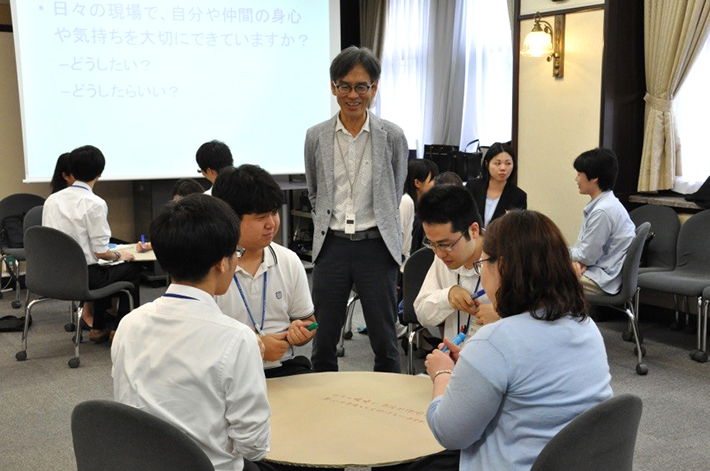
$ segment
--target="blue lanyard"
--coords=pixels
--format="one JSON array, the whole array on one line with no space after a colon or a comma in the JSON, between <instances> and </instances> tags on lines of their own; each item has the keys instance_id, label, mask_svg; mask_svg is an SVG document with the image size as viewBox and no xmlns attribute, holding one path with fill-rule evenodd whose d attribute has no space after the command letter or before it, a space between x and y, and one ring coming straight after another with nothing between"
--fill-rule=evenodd
<instances>
[{"instance_id":1,"label":"blue lanyard","mask_svg":"<svg viewBox=\"0 0 710 471\"><path fill-rule=\"evenodd\" d=\"M192 300L196 300L197 302L197 298L192 297L178 294L172 293L166 293L162 296L164 297L168 297L181 299Z\"/></svg>"},{"instance_id":2,"label":"blue lanyard","mask_svg":"<svg viewBox=\"0 0 710 471\"><path fill-rule=\"evenodd\" d=\"M88 188L81 186L73 184L73 185L70 186L73 187L74 187L82 189L87 191L91 191Z\"/></svg>"},{"instance_id":3,"label":"blue lanyard","mask_svg":"<svg viewBox=\"0 0 710 471\"><path fill-rule=\"evenodd\" d=\"M457 327L461 326L460 327L460 331L467 335L470 327L471 318L472 316L468 313L468 320L465 325L465 326L461 324L460 317L460 311L457 310ZM479 275L474 292L474 293L478 291L480 286L480 277ZM460 276L461 275L457 274L457 284L460 285Z\"/></svg>"},{"instance_id":4,"label":"blue lanyard","mask_svg":"<svg viewBox=\"0 0 710 471\"><path fill-rule=\"evenodd\" d=\"M262 310L261 322L260 326L257 325L252 313L239 281L236 274L233 277L236 285L238 289L247 311L247 313L256 331L259 335L263 335L264 324L265 320L266 295L267 289L267 278L268 272L264 271L264 276L263 287Z\"/></svg>"}]
</instances>

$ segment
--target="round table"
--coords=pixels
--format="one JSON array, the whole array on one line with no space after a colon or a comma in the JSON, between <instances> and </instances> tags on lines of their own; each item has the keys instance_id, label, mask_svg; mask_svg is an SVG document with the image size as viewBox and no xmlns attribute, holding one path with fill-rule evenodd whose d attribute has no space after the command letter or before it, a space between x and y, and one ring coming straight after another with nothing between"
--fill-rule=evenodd
<instances>
[{"instance_id":1,"label":"round table","mask_svg":"<svg viewBox=\"0 0 710 471\"><path fill-rule=\"evenodd\" d=\"M428 377L389 373L361 372L332 372L299 375L267 380L268 395L272 410L271 423L271 450L266 459L275 462L294 465L320 467L361 467L403 463L443 451L426 424L426 411L430 402L432 386Z\"/></svg>"}]
</instances>

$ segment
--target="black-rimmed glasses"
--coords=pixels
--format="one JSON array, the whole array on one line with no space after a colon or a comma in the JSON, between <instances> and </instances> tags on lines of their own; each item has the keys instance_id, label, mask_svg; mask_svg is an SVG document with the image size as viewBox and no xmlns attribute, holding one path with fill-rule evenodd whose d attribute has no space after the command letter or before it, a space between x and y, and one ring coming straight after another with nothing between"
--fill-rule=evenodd
<instances>
[{"instance_id":1,"label":"black-rimmed glasses","mask_svg":"<svg viewBox=\"0 0 710 471\"><path fill-rule=\"evenodd\" d=\"M353 88L358 95L362 96L368 93L368 92L375 84L367 84L361 83L354 86L346 83L337 84L333 81L333 85L338 93L338 94L343 96L349 94Z\"/></svg>"}]
</instances>

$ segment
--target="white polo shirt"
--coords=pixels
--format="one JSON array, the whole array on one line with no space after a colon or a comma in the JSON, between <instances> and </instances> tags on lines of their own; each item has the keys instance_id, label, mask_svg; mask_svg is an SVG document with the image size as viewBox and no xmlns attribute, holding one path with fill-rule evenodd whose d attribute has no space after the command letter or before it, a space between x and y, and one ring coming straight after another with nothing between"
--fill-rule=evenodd
<instances>
[{"instance_id":1,"label":"white polo shirt","mask_svg":"<svg viewBox=\"0 0 710 471\"><path fill-rule=\"evenodd\" d=\"M88 265L99 263L95 253L107 253L111 232L107 218L108 210L106 202L101 198L93 193L92 188L86 183L77 180L73 185L49 196L45 202L42 215L42 225L59 230L72 237L81 247Z\"/></svg>"},{"instance_id":2,"label":"white polo shirt","mask_svg":"<svg viewBox=\"0 0 710 471\"><path fill-rule=\"evenodd\" d=\"M435 256L434 261L428 271L419 293L414 302L414 309L420 323L427 327L435 327L444 321L444 335L451 340L459 333L460 327L469 321L469 314L464 311L456 311L448 301L448 292L452 286L459 285L471 293L481 290L480 278L473 269L468 269L463 265L455 270L449 269L440 258ZM481 327L477 323L477 318L470 316L469 330L467 334L467 338L471 336ZM481 304L490 304L489 298L485 295L477 299Z\"/></svg>"},{"instance_id":3,"label":"white polo shirt","mask_svg":"<svg viewBox=\"0 0 710 471\"><path fill-rule=\"evenodd\" d=\"M291 321L310 317L314 311L312 300L305 270L301 261L293 251L272 242L264 251L263 260L254 277L238 265L235 276L238 280L254 319L250 318L235 280L231 284L226 294L214 297L224 314L241 322L250 328L255 330L255 324L262 328L262 310L264 315L262 332L267 333L280 333L288 331ZM281 363L294 357L294 349L291 345L279 362L264 361L264 369L279 367ZM265 311L263 310L264 276L267 272Z\"/></svg>"},{"instance_id":4,"label":"white polo shirt","mask_svg":"<svg viewBox=\"0 0 710 471\"><path fill-rule=\"evenodd\" d=\"M164 295L151 303L142 305L123 318L116 332L111 350L114 397L116 401L136 407L173 424L192 438L209 457L216 470L243 470L243 458L255 461L264 457L270 449L270 413L259 347L254 333L242 324L223 315L211 296L204 291L190 286L171 284Z\"/></svg>"}]
</instances>

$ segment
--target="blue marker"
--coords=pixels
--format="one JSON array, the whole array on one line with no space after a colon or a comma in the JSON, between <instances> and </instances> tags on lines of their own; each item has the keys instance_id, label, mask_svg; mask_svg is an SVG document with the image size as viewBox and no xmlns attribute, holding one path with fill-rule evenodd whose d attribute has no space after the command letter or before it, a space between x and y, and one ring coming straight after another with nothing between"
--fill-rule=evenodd
<instances>
[{"instance_id":1,"label":"blue marker","mask_svg":"<svg viewBox=\"0 0 710 471\"><path fill-rule=\"evenodd\" d=\"M450 342L457 346L461 344L465 339L466 335L462 332L461 332L454 339ZM441 351L444 353L448 351L449 350L447 346L443 347Z\"/></svg>"},{"instance_id":2,"label":"blue marker","mask_svg":"<svg viewBox=\"0 0 710 471\"><path fill-rule=\"evenodd\" d=\"M480 290L472 294L471 295L471 299L474 300L486 294L484 289L480 289Z\"/></svg>"},{"instance_id":3,"label":"blue marker","mask_svg":"<svg viewBox=\"0 0 710 471\"><path fill-rule=\"evenodd\" d=\"M145 251L145 235L143 234L142 233L140 237L141 247L141 251Z\"/></svg>"}]
</instances>

